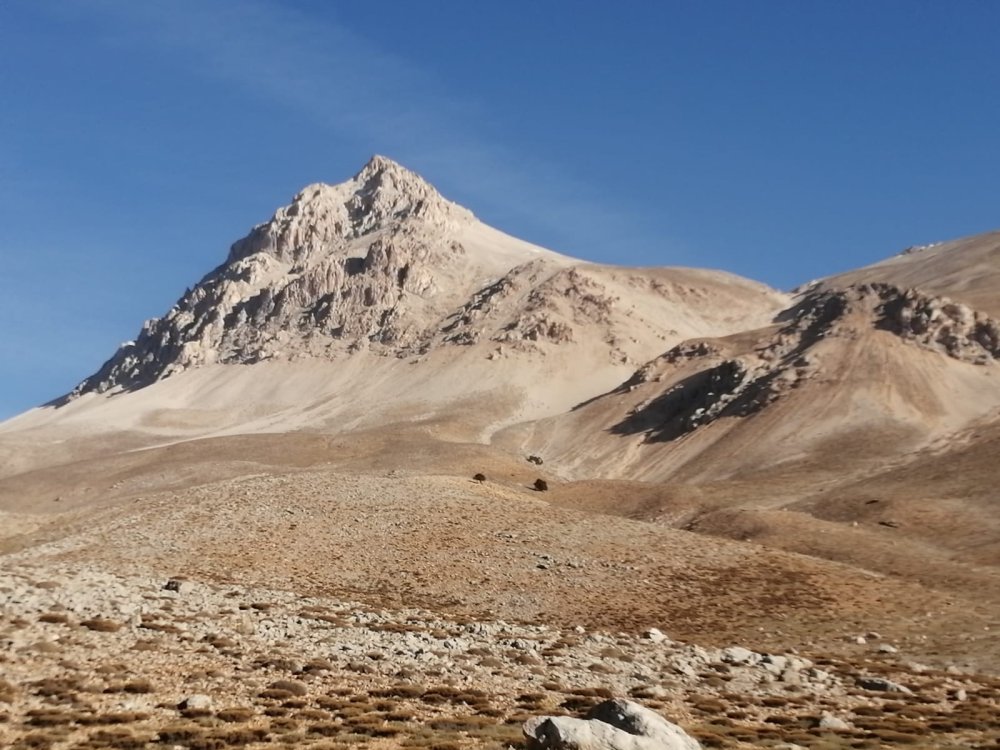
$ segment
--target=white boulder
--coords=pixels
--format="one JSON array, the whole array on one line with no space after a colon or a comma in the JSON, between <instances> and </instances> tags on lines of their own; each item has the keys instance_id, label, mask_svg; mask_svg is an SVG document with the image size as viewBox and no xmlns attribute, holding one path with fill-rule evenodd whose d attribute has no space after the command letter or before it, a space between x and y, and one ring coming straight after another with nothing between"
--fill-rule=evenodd
<instances>
[{"instance_id":1,"label":"white boulder","mask_svg":"<svg viewBox=\"0 0 1000 750\"><path fill-rule=\"evenodd\" d=\"M668 721L652 710L633 702L622 699L612 699L595 706L584 718L542 716L531 719L524 724L523 730L530 747L536 750L700 750L700 743L678 726Z\"/></svg>"}]
</instances>

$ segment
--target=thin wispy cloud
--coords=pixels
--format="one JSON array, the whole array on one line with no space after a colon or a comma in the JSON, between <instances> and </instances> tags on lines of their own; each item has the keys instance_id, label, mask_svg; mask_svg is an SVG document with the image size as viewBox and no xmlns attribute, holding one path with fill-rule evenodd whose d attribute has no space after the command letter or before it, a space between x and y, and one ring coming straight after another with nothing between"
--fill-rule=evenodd
<instances>
[{"instance_id":1,"label":"thin wispy cloud","mask_svg":"<svg viewBox=\"0 0 1000 750\"><path fill-rule=\"evenodd\" d=\"M320 22L296 9L265 0L218 0L211 2L134 3L129 0L90 0L82 6L108 20L106 42L129 47L154 48L188 70L233 85L276 106L290 108L329 128L332 134L364 144L431 175L438 184L459 191L466 204L538 229L564 245L560 250L612 257L616 247L661 249L662 238L625 206L614 204L613 191L603 192L572 178L541 156L522 153L482 136L483 104L452 95L434 76L356 32L328 20ZM81 4L74 1L70 12L79 12ZM307 181L322 177L309 174Z\"/></svg>"}]
</instances>

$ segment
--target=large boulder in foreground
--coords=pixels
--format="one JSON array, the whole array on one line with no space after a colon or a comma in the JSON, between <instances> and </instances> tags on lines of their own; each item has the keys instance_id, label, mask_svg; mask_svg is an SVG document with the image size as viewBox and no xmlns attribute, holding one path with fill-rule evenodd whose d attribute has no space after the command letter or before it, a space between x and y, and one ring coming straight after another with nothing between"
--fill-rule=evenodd
<instances>
[{"instance_id":1,"label":"large boulder in foreground","mask_svg":"<svg viewBox=\"0 0 1000 750\"><path fill-rule=\"evenodd\" d=\"M588 712L585 718L543 716L531 718L522 726L531 750L700 750L700 744L682 729L646 707L623 699L614 699L600 703Z\"/></svg>"}]
</instances>

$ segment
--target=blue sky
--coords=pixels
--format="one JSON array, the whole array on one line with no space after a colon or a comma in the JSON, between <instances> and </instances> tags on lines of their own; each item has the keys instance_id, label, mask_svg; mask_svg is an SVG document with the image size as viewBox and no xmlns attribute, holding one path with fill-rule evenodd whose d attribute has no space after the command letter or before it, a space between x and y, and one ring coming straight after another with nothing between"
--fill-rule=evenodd
<instances>
[{"instance_id":1,"label":"blue sky","mask_svg":"<svg viewBox=\"0 0 1000 750\"><path fill-rule=\"evenodd\" d=\"M337 3L318 0L179 0L154 4L129 0L0 0L0 419L66 392L223 258L229 245L309 182L346 180L374 153L383 153L414 169L487 222L525 239L583 258L632 265L694 265L728 269L783 288L879 259L908 246L1000 227L997 181L1000 174L1000 69L995 41L1000 2L866 2L519 2Z\"/></svg>"}]
</instances>

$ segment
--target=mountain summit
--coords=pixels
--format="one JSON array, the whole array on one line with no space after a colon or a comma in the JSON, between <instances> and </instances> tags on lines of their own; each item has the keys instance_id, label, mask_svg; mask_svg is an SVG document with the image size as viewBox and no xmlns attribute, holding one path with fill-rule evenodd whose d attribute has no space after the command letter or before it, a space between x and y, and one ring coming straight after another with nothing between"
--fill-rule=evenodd
<instances>
[{"instance_id":1,"label":"mountain summit","mask_svg":"<svg viewBox=\"0 0 1000 750\"><path fill-rule=\"evenodd\" d=\"M231 264L249 256L262 252L298 268L309 264L318 255L334 255L343 244L372 233L405 225L445 230L475 221L472 213L445 199L428 183L415 173L384 157L376 155L351 180L335 185L318 183L307 186L294 197L291 204L278 210L271 220L254 228L248 236L233 245L226 263Z\"/></svg>"}]
</instances>

